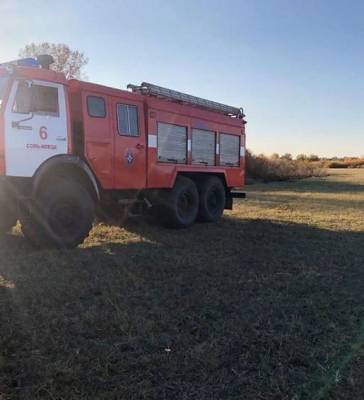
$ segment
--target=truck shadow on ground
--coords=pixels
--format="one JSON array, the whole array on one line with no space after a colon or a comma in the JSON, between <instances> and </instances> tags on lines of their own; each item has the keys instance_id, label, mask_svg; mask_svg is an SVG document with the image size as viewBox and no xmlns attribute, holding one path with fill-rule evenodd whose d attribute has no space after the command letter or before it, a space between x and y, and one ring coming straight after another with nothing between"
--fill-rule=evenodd
<instances>
[{"instance_id":1,"label":"truck shadow on ground","mask_svg":"<svg viewBox=\"0 0 364 400\"><path fill-rule=\"evenodd\" d=\"M32 249L21 236L8 236L0 242L0 391L11 398L75 398L184 399L289 398L298 393L305 398L312 398L315 391L357 337L364 308L363 278L364 233L328 231L305 225L257 220L227 218L216 224L198 224L189 230L169 231L137 219L127 223L126 229L141 239L118 244L116 236L104 244L66 251ZM353 385L349 398L361 398Z\"/></svg>"}]
</instances>

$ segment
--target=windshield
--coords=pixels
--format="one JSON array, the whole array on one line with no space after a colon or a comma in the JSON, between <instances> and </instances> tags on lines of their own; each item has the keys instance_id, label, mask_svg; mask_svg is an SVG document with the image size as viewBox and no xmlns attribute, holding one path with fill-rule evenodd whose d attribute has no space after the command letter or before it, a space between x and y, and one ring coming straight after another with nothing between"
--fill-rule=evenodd
<instances>
[{"instance_id":1,"label":"windshield","mask_svg":"<svg viewBox=\"0 0 364 400\"><path fill-rule=\"evenodd\" d=\"M8 79L8 77L1 77L0 75L0 110L1 108L1 107L4 95L5 95L5 91Z\"/></svg>"}]
</instances>

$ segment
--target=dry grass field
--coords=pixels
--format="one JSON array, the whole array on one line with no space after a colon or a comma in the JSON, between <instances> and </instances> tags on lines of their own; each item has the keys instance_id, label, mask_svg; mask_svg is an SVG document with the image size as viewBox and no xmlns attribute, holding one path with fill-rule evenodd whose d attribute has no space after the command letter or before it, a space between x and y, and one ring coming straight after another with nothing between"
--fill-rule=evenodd
<instances>
[{"instance_id":1,"label":"dry grass field","mask_svg":"<svg viewBox=\"0 0 364 400\"><path fill-rule=\"evenodd\" d=\"M0 242L0 399L76 399L241 400L360 399L364 397L364 170L336 170L331 176L288 183L261 184L248 187L249 199L241 202L217 225L199 224L188 230L178 231L165 230L138 218L128 221L124 228L97 224L86 243L78 249L66 251L32 249L18 232L9 235Z\"/></svg>"}]
</instances>

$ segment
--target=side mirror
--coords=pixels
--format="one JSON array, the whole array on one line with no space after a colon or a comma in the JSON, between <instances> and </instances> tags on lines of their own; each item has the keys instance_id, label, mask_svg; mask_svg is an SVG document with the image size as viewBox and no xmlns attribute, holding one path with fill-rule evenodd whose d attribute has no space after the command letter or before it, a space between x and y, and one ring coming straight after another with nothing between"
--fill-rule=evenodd
<instances>
[{"instance_id":1,"label":"side mirror","mask_svg":"<svg viewBox=\"0 0 364 400\"><path fill-rule=\"evenodd\" d=\"M32 87L33 83L33 81L29 80L25 80L21 81L21 83L22 84L26 86L30 89Z\"/></svg>"}]
</instances>

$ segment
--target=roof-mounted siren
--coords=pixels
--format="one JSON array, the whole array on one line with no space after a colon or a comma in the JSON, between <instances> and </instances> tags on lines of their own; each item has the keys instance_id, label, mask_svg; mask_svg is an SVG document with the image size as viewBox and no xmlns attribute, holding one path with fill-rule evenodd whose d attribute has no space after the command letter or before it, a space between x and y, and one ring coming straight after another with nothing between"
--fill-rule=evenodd
<instances>
[{"instance_id":1,"label":"roof-mounted siren","mask_svg":"<svg viewBox=\"0 0 364 400\"><path fill-rule=\"evenodd\" d=\"M160 98L168 99L177 102L182 103L186 103L216 111L221 113L232 117L237 118L243 119L245 115L244 116L243 108L234 107L223 104L213 101L194 96L148 83L144 82L140 85L136 85L130 84L126 87L134 92L138 92L144 95L154 96Z\"/></svg>"},{"instance_id":2,"label":"roof-mounted siren","mask_svg":"<svg viewBox=\"0 0 364 400\"><path fill-rule=\"evenodd\" d=\"M50 55L46 54L41 55L37 56L37 61L40 67L44 69L48 69L49 71L51 64L55 63L54 62L54 58Z\"/></svg>"}]
</instances>

